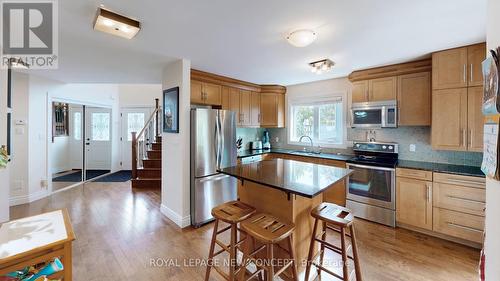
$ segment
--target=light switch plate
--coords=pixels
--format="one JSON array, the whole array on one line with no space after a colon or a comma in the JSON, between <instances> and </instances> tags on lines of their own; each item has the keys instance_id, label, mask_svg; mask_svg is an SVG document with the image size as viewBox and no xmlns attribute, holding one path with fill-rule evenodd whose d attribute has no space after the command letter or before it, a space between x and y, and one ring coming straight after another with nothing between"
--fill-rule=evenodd
<instances>
[{"instance_id":1,"label":"light switch plate","mask_svg":"<svg viewBox=\"0 0 500 281\"><path fill-rule=\"evenodd\" d=\"M409 147L410 152L415 152L416 150L416 145L414 144L410 144Z\"/></svg>"}]
</instances>

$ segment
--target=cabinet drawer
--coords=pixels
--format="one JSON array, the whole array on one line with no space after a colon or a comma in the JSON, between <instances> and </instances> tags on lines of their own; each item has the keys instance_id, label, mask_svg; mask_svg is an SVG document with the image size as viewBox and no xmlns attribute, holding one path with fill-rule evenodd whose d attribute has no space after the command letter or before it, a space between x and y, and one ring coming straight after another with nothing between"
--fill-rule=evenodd
<instances>
[{"instance_id":1,"label":"cabinet drawer","mask_svg":"<svg viewBox=\"0 0 500 281\"><path fill-rule=\"evenodd\" d=\"M434 208L433 215L433 230L440 233L463 239L479 243L482 243L484 226L484 217L467 214L438 208Z\"/></svg>"},{"instance_id":2,"label":"cabinet drawer","mask_svg":"<svg viewBox=\"0 0 500 281\"><path fill-rule=\"evenodd\" d=\"M432 172L430 171L418 170L414 169L398 168L397 167L396 174L399 177L403 177L417 179L421 180L432 181L433 177Z\"/></svg>"},{"instance_id":3,"label":"cabinet drawer","mask_svg":"<svg viewBox=\"0 0 500 281\"><path fill-rule=\"evenodd\" d=\"M441 173L435 173L433 174L434 180L434 182L436 182L448 184L465 186L477 188L485 188L485 178L481 177L477 177L457 175Z\"/></svg>"},{"instance_id":4,"label":"cabinet drawer","mask_svg":"<svg viewBox=\"0 0 500 281\"><path fill-rule=\"evenodd\" d=\"M484 210L485 206L485 189L477 188L473 188L462 186L439 183L435 183L433 193L433 203L434 207L438 207L480 216L484 216L485 214Z\"/></svg>"}]
</instances>

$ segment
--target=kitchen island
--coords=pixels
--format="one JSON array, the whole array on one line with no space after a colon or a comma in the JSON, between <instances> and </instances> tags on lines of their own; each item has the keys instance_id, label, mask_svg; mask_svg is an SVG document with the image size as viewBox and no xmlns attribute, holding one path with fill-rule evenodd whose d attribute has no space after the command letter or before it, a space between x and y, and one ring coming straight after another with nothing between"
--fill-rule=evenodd
<instances>
[{"instance_id":1,"label":"kitchen island","mask_svg":"<svg viewBox=\"0 0 500 281\"><path fill-rule=\"evenodd\" d=\"M238 196L239 200L254 207L260 212L264 212L294 223L296 228L293 234L293 241L299 273L305 269L310 240L313 228L313 220L310 214L311 209L323 202L323 192L346 178L353 172L348 169L297 161L282 159L272 159L246 164L241 164L231 167L220 169L222 173L238 178ZM276 256L287 256L278 252Z\"/></svg>"}]
</instances>

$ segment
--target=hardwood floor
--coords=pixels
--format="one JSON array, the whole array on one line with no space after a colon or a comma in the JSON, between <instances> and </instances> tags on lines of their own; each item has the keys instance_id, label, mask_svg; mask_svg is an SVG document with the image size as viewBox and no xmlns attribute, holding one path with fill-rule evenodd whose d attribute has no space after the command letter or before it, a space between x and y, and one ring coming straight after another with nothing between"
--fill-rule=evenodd
<instances>
[{"instance_id":1,"label":"hardwood floor","mask_svg":"<svg viewBox=\"0 0 500 281\"><path fill-rule=\"evenodd\" d=\"M208 256L208 247L212 231L212 224L196 229L189 228L182 231L159 212L160 192L148 190L130 191L130 182L123 183L90 183L56 194L51 197L28 204L11 207L11 219L23 217L61 208L68 208L76 235L73 251L73 277L75 281L110 280L203 280L205 269L204 265L186 264L201 261ZM479 255L477 250L435 238L400 229L394 229L358 219L355 223L361 260L363 279L368 281L425 280L448 281L475 280ZM327 262L338 267L334 271L341 271L341 265L333 255L326 255ZM323 273L322 280L333 280ZM214 271L212 280L221 280L216 275ZM156 266L151 265L152 258Z\"/></svg>"}]
</instances>

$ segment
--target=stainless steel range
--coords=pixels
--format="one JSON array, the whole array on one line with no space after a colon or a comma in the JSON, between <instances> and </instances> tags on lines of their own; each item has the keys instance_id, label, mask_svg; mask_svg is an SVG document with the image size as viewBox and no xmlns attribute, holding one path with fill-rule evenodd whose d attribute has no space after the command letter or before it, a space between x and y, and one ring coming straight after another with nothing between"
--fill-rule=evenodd
<instances>
[{"instance_id":1,"label":"stainless steel range","mask_svg":"<svg viewBox=\"0 0 500 281\"><path fill-rule=\"evenodd\" d=\"M396 207L395 198L395 170L398 159L398 143L365 142L354 142L354 147L355 157L347 161L347 167L355 172L350 176L347 191L347 200L346 204L353 212L355 216L390 226L395 227L395 211Z\"/></svg>"}]
</instances>

